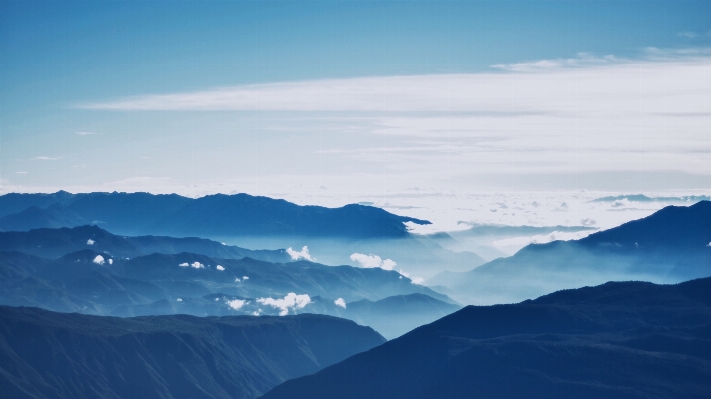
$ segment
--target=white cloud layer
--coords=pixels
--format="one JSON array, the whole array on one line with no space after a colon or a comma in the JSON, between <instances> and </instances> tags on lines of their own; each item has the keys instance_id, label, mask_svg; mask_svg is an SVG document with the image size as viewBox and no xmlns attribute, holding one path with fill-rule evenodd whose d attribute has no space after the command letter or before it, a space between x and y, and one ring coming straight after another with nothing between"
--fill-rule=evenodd
<instances>
[{"instance_id":1,"label":"white cloud layer","mask_svg":"<svg viewBox=\"0 0 711 399\"><path fill-rule=\"evenodd\" d=\"M223 271L226 269L223 266L219 265L217 265L216 268L218 271Z\"/></svg>"},{"instance_id":2,"label":"white cloud layer","mask_svg":"<svg viewBox=\"0 0 711 399\"><path fill-rule=\"evenodd\" d=\"M102 265L105 263L105 260L103 256L102 255L98 255L93 259L93 263L97 264Z\"/></svg>"},{"instance_id":3,"label":"white cloud layer","mask_svg":"<svg viewBox=\"0 0 711 399\"><path fill-rule=\"evenodd\" d=\"M308 305L311 301L310 297L306 294L298 295L294 293L289 293L283 299L263 298L257 299L257 302L269 306L280 309L279 315L283 316L288 314L289 310L294 310L301 309Z\"/></svg>"},{"instance_id":4,"label":"white cloud layer","mask_svg":"<svg viewBox=\"0 0 711 399\"><path fill-rule=\"evenodd\" d=\"M315 259L311 257L307 246L303 246L301 251L296 251L294 250L290 247L286 249L286 252L290 255L291 259L295 261L300 259L304 259L310 261L315 261Z\"/></svg>"},{"instance_id":5,"label":"white cloud layer","mask_svg":"<svg viewBox=\"0 0 711 399\"><path fill-rule=\"evenodd\" d=\"M345 309L346 307L346 303L343 298L339 298L334 301L334 303L335 305L341 307Z\"/></svg>"},{"instance_id":6,"label":"white cloud layer","mask_svg":"<svg viewBox=\"0 0 711 399\"><path fill-rule=\"evenodd\" d=\"M94 240L90 239L88 239L86 243L88 245L92 245L96 242Z\"/></svg>"},{"instance_id":7,"label":"white cloud layer","mask_svg":"<svg viewBox=\"0 0 711 399\"><path fill-rule=\"evenodd\" d=\"M397 263L391 259L387 259L383 260L380 256L372 254L368 255L357 253L353 253L350 257L351 260L358 263L365 268L373 268L378 267L387 270L393 270Z\"/></svg>"},{"instance_id":8,"label":"white cloud layer","mask_svg":"<svg viewBox=\"0 0 711 399\"><path fill-rule=\"evenodd\" d=\"M584 172L621 170L638 171L676 170L692 173L711 173L711 163L706 161L711 149L707 134L711 121L710 80L711 54L708 49L661 50L649 48L643 58L634 60L584 54L572 59L544 60L494 66L497 72L333 79L226 87L193 92L141 96L108 102L85 104L80 108L108 110L166 110L295 111L304 113L296 117L271 117L264 119L264 129L294 131L301 129L358 132L369 135L368 145L336 145L318 150L320 154L350 158L367 163L388 164L391 169L441 174L441 170L431 165L449 165L448 173L465 174L501 171L516 173ZM385 137L402 137L397 143ZM304 143L305 149L314 147Z\"/></svg>"}]
</instances>

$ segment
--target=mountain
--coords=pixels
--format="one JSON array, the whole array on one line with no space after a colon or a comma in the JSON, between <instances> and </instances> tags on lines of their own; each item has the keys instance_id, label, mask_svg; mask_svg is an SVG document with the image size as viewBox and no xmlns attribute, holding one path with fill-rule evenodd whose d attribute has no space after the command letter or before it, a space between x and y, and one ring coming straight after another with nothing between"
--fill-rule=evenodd
<instances>
[{"instance_id":1,"label":"mountain","mask_svg":"<svg viewBox=\"0 0 711 399\"><path fill-rule=\"evenodd\" d=\"M556 241L545 244L530 244L511 257L497 259L464 273L442 273L427 281L428 285L443 285L455 292L454 297L462 302L484 304L491 303L514 302L534 297L563 288L579 287L611 280L643 280L664 283L671 283L711 275L711 201L702 201L688 207L668 206L645 218L629 222L617 227L592 234L580 240L568 241Z\"/></svg>"},{"instance_id":2,"label":"mountain","mask_svg":"<svg viewBox=\"0 0 711 399\"><path fill-rule=\"evenodd\" d=\"M285 382L264 395L263 399L423 398L659 398L711 398L711 277L673 285L658 285L640 282L621 282L558 292L530 301L510 305L470 306L391 341L313 374Z\"/></svg>"},{"instance_id":3,"label":"mountain","mask_svg":"<svg viewBox=\"0 0 711 399\"><path fill-rule=\"evenodd\" d=\"M302 206L282 200L243 194L228 195L218 194L193 199L176 195L155 195L147 193L96 193L72 194L59 192L55 194L8 194L0 197L0 210L6 204L14 213L0 212L0 231L24 231L45 227L74 227L91 224L121 236L144 236L201 237L250 248L302 248L306 245L320 262L334 265L353 263L350 258L354 253L373 254L395 261L401 268L415 277L428 278L442 270L466 271L484 263L484 259L470 251L450 251L433 240L409 233L405 223L430 224L425 220L396 215L376 207L353 204L337 208L329 208L318 206ZM168 252L205 252L187 248ZM28 208L16 211L24 201ZM211 256L228 257L220 254L206 253ZM167 253L157 245L154 250Z\"/></svg>"},{"instance_id":4,"label":"mountain","mask_svg":"<svg viewBox=\"0 0 711 399\"><path fill-rule=\"evenodd\" d=\"M94 225L86 225L77 227L53 229L45 228L25 231L0 232L0 251L19 251L46 258L56 258L72 252L89 249L115 257L122 258L129 258L156 253L173 254L187 252L201 254L213 257L229 259L239 259L247 257L274 262L287 262L292 258L283 250L250 250L210 240L192 237L178 238L159 236L143 236L135 237L117 236Z\"/></svg>"},{"instance_id":5,"label":"mountain","mask_svg":"<svg viewBox=\"0 0 711 399\"><path fill-rule=\"evenodd\" d=\"M711 197L703 195L699 196L662 197L651 197L641 194L635 194L631 195L610 196L598 198L589 202L612 202L626 200L632 202L655 202L678 203L695 203L701 201L707 201L711 200Z\"/></svg>"},{"instance_id":6,"label":"mountain","mask_svg":"<svg viewBox=\"0 0 711 399\"><path fill-rule=\"evenodd\" d=\"M383 338L371 329L346 320L320 315L304 315L281 317L258 317L240 316L200 318L186 315L122 318L57 313L33 308L16 308L0 306L0 391L8 398L58 399L67 398L254 398L283 381L312 373L355 354L372 348L384 342Z\"/></svg>"},{"instance_id":7,"label":"mountain","mask_svg":"<svg viewBox=\"0 0 711 399\"><path fill-rule=\"evenodd\" d=\"M72 194L59 192L54 194L7 194L0 197L0 209L6 210L0 214L0 230L27 230L40 227L73 227L85 223L97 224L117 234L132 235L157 234L175 236L229 237L248 236L286 236L355 238L404 237L408 235L404 222L428 225L427 221L392 214L380 208L352 204L337 208L328 208L317 206L300 206L283 200L252 196L245 194L225 195L219 194L193 199L175 195L155 195L147 193L98 193Z\"/></svg>"},{"instance_id":8,"label":"mountain","mask_svg":"<svg viewBox=\"0 0 711 399\"><path fill-rule=\"evenodd\" d=\"M427 324L459 310L461 306L439 300L427 295L419 294L400 295L392 296L376 301L362 300L349 303L343 313L343 317L353 320L362 325L367 325L372 327L386 338L391 339L398 337L422 325Z\"/></svg>"},{"instance_id":9,"label":"mountain","mask_svg":"<svg viewBox=\"0 0 711 399\"><path fill-rule=\"evenodd\" d=\"M15 251L0 252L0 305L33 306L55 311L102 315L127 316L190 314L198 316L213 315L227 315L319 313L349 318L381 328L390 337L398 336L409 329L434 320L459 308L447 297L412 281L396 272L375 268L359 268L348 266L331 266L305 261L274 263L247 258L239 259L217 259L197 254L153 254L129 259L114 257L88 248L50 260ZM339 298L350 309L345 310L334 303Z\"/></svg>"}]
</instances>

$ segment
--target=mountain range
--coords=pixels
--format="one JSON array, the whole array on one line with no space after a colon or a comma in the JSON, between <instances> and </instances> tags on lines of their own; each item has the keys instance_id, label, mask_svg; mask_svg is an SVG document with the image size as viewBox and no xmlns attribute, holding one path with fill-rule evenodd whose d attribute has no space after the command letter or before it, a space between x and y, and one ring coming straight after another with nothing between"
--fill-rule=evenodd
<instances>
[{"instance_id":1,"label":"mountain range","mask_svg":"<svg viewBox=\"0 0 711 399\"><path fill-rule=\"evenodd\" d=\"M557 241L545 244L530 244L511 257L494 260L467 272L443 272L427 281L427 285L448 287L448 295L466 303L490 304L495 303L509 303L535 297L563 288L572 288L614 280L642 280L663 283L672 283L711 275L711 201L701 201L691 206L668 206L645 218L629 222L608 230L597 232L579 240Z\"/></svg>"},{"instance_id":2,"label":"mountain range","mask_svg":"<svg viewBox=\"0 0 711 399\"><path fill-rule=\"evenodd\" d=\"M659 285L641 282L619 282L558 292L517 304L488 306L470 306L430 324L418 328L398 338L310 375L287 381L264 395L262 399L439 398L611 398L711 398L711 277L673 285Z\"/></svg>"},{"instance_id":3,"label":"mountain range","mask_svg":"<svg viewBox=\"0 0 711 399\"><path fill-rule=\"evenodd\" d=\"M32 308L15 308L0 306L0 391L5 398L57 399L80 398L191 398L254 398L285 380L312 373L384 342L384 338L368 327L357 326L354 322L322 315L304 315L280 317L262 316L197 317L184 315L125 318L58 313Z\"/></svg>"},{"instance_id":4,"label":"mountain range","mask_svg":"<svg viewBox=\"0 0 711 399\"><path fill-rule=\"evenodd\" d=\"M390 259L414 277L427 278L442 270L465 271L486 262L483 258L471 251L446 249L434 240L409 233L406 223L429 224L429 221L393 214L376 207L352 204L337 208L314 206L302 206L279 199L241 194L230 195L216 194L193 199L176 195L157 195L146 193L93 193L73 194L61 191L53 194L8 194L0 196L0 231L29 231L33 229L72 227L94 225L119 236L146 236L201 237L253 249L309 248L313 257L323 263L335 265L352 264L351 256L356 253L379 256L383 259ZM203 253L186 248L187 252Z\"/></svg>"},{"instance_id":5,"label":"mountain range","mask_svg":"<svg viewBox=\"0 0 711 399\"><path fill-rule=\"evenodd\" d=\"M231 195L215 194L194 199L176 195L157 195L146 193L94 193L72 194L62 191L52 194L7 194L0 196L0 231L24 231L37 228L74 227L87 224L96 224L116 234L129 235L159 234L179 237L192 236L208 237L223 236L283 236L365 238L403 237L407 235L406 222L428 225L429 221L395 215L379 208L353 204L338 208L328 208L317 206L300 206L283 200L240 194Z\"/></svg>"},{"instance_id":6,"label":"mountain range","mask_svg":"<svg viewBox=\"0 0 711 399\"><path fill-rule=\"evenodd\" d=\"M241 259L246 257L273 262L287 262L292 259L284 249L276 250L251 250L206 239L192 237L178 238L162 236L143 236L135 237L114 235L94 225L87 225L71 228L43 228L24 231L0 232L0 251L18 251L45 258L54 259L72 252L88 249L117 258L131 258L155 253L172 254L187 252L225 259Z\"/></svg>"},{"instance_id":7,"label":"mountain range","mask_svg":"<svg viewBox=\"0 0 711 399\"><path fill-rule=\"evenodd\" d=\"M330 266L308 261L295 261L283 250L254 251L197 238L145 237L127 237L114 235L95 226L81 226L76 228L37 229L26 232L0 232L0 304L18 306L33 306L61 312L78 312L97 315L131 316L189 314L198 316L247 314L318 313L348 318L374 327L388 338L394 338L417 326L430 322L459 309L459 305L446 296L418 284L396 271L348 266ZM299 298L300 303L283 304ZM191 249L202 253L179 252Z\"/></svg>"}]
</instances>

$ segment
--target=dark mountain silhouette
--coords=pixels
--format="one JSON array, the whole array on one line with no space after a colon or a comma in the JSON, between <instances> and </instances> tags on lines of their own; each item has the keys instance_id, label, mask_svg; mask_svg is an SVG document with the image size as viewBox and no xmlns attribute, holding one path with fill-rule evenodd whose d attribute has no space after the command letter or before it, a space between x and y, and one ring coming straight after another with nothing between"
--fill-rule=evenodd
<instances>
[{"instance_id":1,"label":"dark mountain silhouette","mask_svg":"<svg viewBox=\"0 0 711 399\"><path fill-rule=\"evenodd\" d=\"M69 253L86 249L91 249L100 253L105 253L117 258L129 258L156 253L172 254L186 252L201 254L213 257L229 259L240 259L246 257L276 262L287 262L292 258L283 250L250 250L210 240L192 237L180 238L153 236L126 237L112 234L96 226L87 225L71 228L50 229L46 228L27 231L0 232L0 251L19 251L46 258L56 258Z\"/></svg>"},{"instance_id":2,"label":"dark mountain silhouette","mask_svg":"<svg viewBox=\"0 0 711 399\"><path fill-rule=\"evenodd\" d=\"M522 249L513 256L492 261L465 273L442 273L429 280L428 284L445 286L457 292L455 299L471 303L491 303L512 302L534 297L563 288L577 287L612 280L636 279L659 282L678 282L694 278L711 276L711 201L702 201L688 207L668 206L648 217L626 223L617 227L592 234L582 239L573 241L556 241L546 244L531 244Z\"/></svg>"},{"instance_id":3,"label":"dark mountain silhouette","mask_svg":"<svg viewBox=\"0 0 711 399\"><path fill-rule=\"evenodd\" d=\"M371 238L385 237L394 238L407 236L407 230L403 222L426 224L430 222L392 214L380 208L352 204L339 208L328 208L317 206L300 206L283 200L252 196L245 194L227 195L219 194L193 199L175 195L156 195L145 193L101 193L71 194L59 192L54 194L9 194L0 196L0 208L4 209L0 223L0 230L27 230L40 227L72 227L88 223L97 224L113 233L131 235L160 234L175 236L201 236L205 237L228 236L293 236L316 237Z\"/></svg>"},{"instance_id":4,"label":"dark mountain silhouette","mask_svg":"<svg viewBox=\"0 0 711 399\"><path fill-rule=\"evenodd\" d=\"M268 399L420 398L709 398L711 394L711 277L673 285L660 285L638 282L609 283L599 286L558 292L533 300L511 305L470 306L382 345L313 374L285 382L261 397Z\"/></svg>"},{"instance_id":5,"label":"dark mountain silhouette","mask_svg":"<svg viewBox=\"0 0 711 399\"><path fill-rule=\"evenodd\" d=\"M197 318L192 316L159 316L124 319L120 318L57 313L33 308L15 308L0 306L0 390L5 398L59 399L64 398L254 398L283 381L315 372L350 356L383 343L384 339L370 328L358 326L354 322L322 315L306 315L279 317L256 317L242 316Z\"/></svg>"}]
</instances>

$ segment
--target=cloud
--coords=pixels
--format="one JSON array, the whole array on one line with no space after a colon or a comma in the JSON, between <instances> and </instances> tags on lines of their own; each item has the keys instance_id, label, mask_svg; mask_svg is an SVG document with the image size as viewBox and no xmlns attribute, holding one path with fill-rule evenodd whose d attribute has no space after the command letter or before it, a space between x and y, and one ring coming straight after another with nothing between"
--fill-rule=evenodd
<instances>
[{"instance_id":1,"label":"cloud","mask_svg":"<svg viewBox=\"0 0 711 399\"><path fill-rule=\"evenodd\" d=\"M25 171L17 171L14 173L19 174L27 174L27 172Z\"/></svg>"},{"instance_id":2,"label":"cloud","mask_svg":"<svg viewBox=\"0 0 711 399\"><path fill-rule=\"evenodd\" d=\"M218 271L223 271L226 269L223 266L219 265L217 265L216 268Z\"/></svg>"},{"instance_id":3,"label":"cloud","mask_svg":"<svg viewBox=\"0 0 711 399\"><path fill-rule=\"evenodd\" d=\"M245 280L249 280L249 277L247 276L243 276L242 280L247 281Z\"/></svg>"},{"instance_id":4,"label":"cloud","mask_svg":"<svg viewBox=\"0 0 711 399\"><path fill-rule=\"evenodd\" d=\"M178 265L181 267L190 267L194 268L199 269L205 268L204 264L199 263L201 262L196 261L190 264L186 262L187 263L182 263Z\"/></svg>"},{"instance_id":5,"label":"cloud","mask_svg":"<svg viewBox=\"0 0 711 399\"><path fill-rule=\"evenodd\" d=\"M103 265L105 262L105 260L103 256L102 255L98 255L93 259L93 263L100 264L98 265Z\"/></svg>"},{"instance_id":6,"label":"cloud","mask_svg":"<svg viewBox=\"0 0 711 399\"><path fill-rule=\"evenodd\" d=\"M334 301L334 303L335 305L341 307L345 309L346 307L346 303L343 298L339 298Z\"/></svg>"},{"instance_id":7,"label":"cloud","mask_svg":"<svg viewBox=\"0 0 711 399\"><path fill-rule=\"evenodd\" d=\"M80 131L79 132L75 132L75 134L80 136L95 135L102 135L103 133L92 132Z\"/></svg>"},{"instance_id":8,"label":"cloud","mask_svg":"<svg viewBox=\"0 0 711 399\"><path fill-rule=\"evenodd\" d=\"M577 58L548 60L542 60L530 62L507 64L497 64L490 67L509 71L522 72L526 72L575 67L585 67L596 66L621 62L621 60L612 55L608 55L603 57L599 57L586 53L579 53Z\"/></svg>"},{"instance_id":9,"label":"cloud","mask_svg":"<svg viewBox=\"0 0 711 399\"><path fill-rule=\"evenodd\" d=\"M226 302L229 307L235 310L238 310L242 308L248 302L244 300L234 299L236 300L230 300Z\"/></svg>"},{"instance_id":10,"label":"cloud","mask_svg":"<svg viewBox=\"0 0 711 399\"><path fill-rule=\"evenodd\" d=\"M291 247L287 248L286 252L289 254L292 260L304 259L310 261L315 261L315 259L313 259L309 253L308 247L304 246L300 252L294 251Z\"/></svg>"},{"instance_id":11,"label":"cloud","mask_svg":"<svg viewBox=\"0 0 711 399\"><path fill-rule=\"evenodd\" d=\"M383 259L377 255L372 254L368 255L357 253L353 253L350 257L351 261L358 262L363 268L373 268L378 267L387 270L393 270L397 263L390 259Z\"/></svg>"},{"instance_id":12,"label":"cloud","mask_svg":"<svg viewBox=\"0 0 711 399\"><path fill-rule=\"evenodd\" d=\"M177 300L177 302L181 302L184 300L181 298L177 298L176 302Z\"/></svg>"},{"instance_id":13,"label":"cloud","mask_svg":"<svg viewBox=\"0 0 711 399\"><path fill-rule=\"evenodd\" d=\"M90 239L88 239L86 243L88 245L92 245L96 242L94 240Z\"/></svg>"},{"instance_id":14,"label":"cloud","mask_svg":"<svg viewBox=\"0 0 711 399\"><path fill-rule=\"evenodd\" d=\"M680 32L676 35L680 37L691 38L695 38L700 35L693 32L686 31L684 32Z\"/></svg>"},{"instance_id":15,"label":"cloud","mask_svg":"<svg viewBox=\"0 0 711 399\"><path fill-rule=\"evenodd\" d=\"M290 309L293 310L301 309L308 305L311 301L310 297L306 294L298 295L294 293L289 293L283 299L263 298L257 299L257 302L269 306L280 309L279 315L282 316L287 315Z\"/></svg>"},{"instance_id":16,"label":"cloud","mask_svg":"<svg viewBox=\"0 0 711 399\"><path fill-rule=\"evenodd\" d=\"M111 266L113 263L113 259L108 259L108 262Z\"/></svg>"},{"instance_id":17,"label":"cloud","mask_svg":"<svg viewBox=\"0 0 711 399\"><path fill-rule=\"evenodd\" d=\"M131 111L213 111L217 110L272 111L255 128L290 131L346 131L359 133L370 139L354 147L323 148L329 157L351 159L363 165L374 164L424 179L451 178L502 171L508 174L579 173L614 171L678 171L700 175L711 174L711 164L706 159L711 149L705 127L709 124L708 95L711 89L708 71L711 66L711 50L702 48L668 49L648 48L638 59L620 59L613 56L582 54L573 58L501 64L484 73L368 77L301 81L222 87L197 91L133 97L78 105L80 108ZM412 140L395 141L393 137L406 137ZM303 149L314 147L305 142Z\"/></svg>"},{"instance_id":18,"label":"cloud","mask_svg":"<svg viewBox=\"0 0 711 399\"><path fill-rule=\"evenodd\" d=\"M240 278L235 278L235 282L240 282L241 281Z\"/></svg>"},{"instance_id":19,"label":"cloud","mask_svg":"<svg viewBox=\"0 0 711 399\"><path fill-rule=\"evenodd\" d=\"M35 160L50 160L52 161L60 159L56 157L39 156L32 159Z\"/></svg>"}]
</instances>

